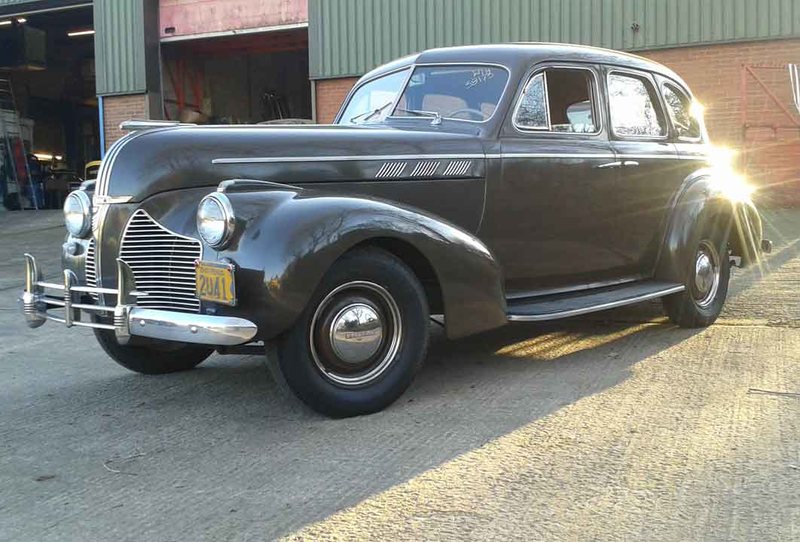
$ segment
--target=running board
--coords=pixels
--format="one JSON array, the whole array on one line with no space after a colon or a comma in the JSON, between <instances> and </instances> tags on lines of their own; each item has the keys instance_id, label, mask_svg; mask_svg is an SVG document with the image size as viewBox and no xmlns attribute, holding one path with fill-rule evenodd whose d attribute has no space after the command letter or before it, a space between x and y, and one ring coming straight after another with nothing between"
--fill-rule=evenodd
<instances>
[{"instance_id":1,"label":"running board","mask_svg":"<svg viewBox=\"0 0 800 542\"><path fill-rule=\"evenodd\" d=\"M685 289L684 285L678 283L652 280L644 280L615 286L562 294L523 299L508 300L507 316L509 321L542 321L566 318L628 305L681 292Z\"/></svg>"}]
</instances>

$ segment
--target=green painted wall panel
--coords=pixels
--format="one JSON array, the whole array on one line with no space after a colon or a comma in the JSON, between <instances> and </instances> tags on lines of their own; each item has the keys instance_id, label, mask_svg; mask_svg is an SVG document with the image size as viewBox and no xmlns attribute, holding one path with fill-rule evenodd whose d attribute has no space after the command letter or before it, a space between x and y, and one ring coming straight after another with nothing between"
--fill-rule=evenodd
<instances>
[{"instance_id":1,"label":"green painted wall panel","mask_svg":"<svg viewBox=\"0 0 800 542\"><path fill-rule=\"evenodd\" d=\"M94 11L96 74L97 95L129 94L143 93L147 90L146 83L144 33L144 13L142 0L94 0Z\"/></svg>"},{"instance_id":2,"label":"green painted wall panel","mask_svg":"<svg viewBox=\"0 0 800 542\"><path fill-rule=\"evenodd\" d=\"M519 41L547 41L577 43L624 50L641 50L740 41L800 37L800 0L309 0L310 69L312 79L360 75L380 64L404 55L429 48L453 45ZM638 22L639 32L634 32L630 26Z\"/></svg>"}]
</instances>

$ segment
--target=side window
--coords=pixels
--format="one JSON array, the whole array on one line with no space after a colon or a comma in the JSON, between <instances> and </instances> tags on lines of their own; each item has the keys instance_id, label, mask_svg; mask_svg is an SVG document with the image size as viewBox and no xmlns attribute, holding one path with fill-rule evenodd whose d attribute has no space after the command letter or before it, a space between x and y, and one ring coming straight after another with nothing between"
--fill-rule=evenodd
<instances>
[{"instance_id":1,"label":"side window","mask_svg":"<svg viewBox=\"0 0 800 542\"><path fill-rule=\"evenodd\" d=\"M649 81L644 78L633 75L618 73L611 73L608 78L609 103L612 127L615 134L619 136L648 137L662 137L666 135L666 125L659 108L657 96Z\"/></svg>"},{"instance_id":2,"label":"side window","mask_svg":"<svg viewBox=\"0 0 800 542\"><path fill-rule=\"evenodd\" d=\"M585 69L551 68L534 75L526 84L514 114L513 121L516 127L523 130L535 130L565 133L596 133L600 130L594 120L596 116L596 106L594 98L592 73Z\"/></svg>"},{"instance_id":3,"label":"side window","mask_svg":"<svg viewBox=\"0 0 800 542\"><path fill-rule=\"evenodd\" d=\"M699 120L691 113L691 101L687 95L672 85L666 83L663 87L663 95L677 134L680 138L697 139L701 137L701 130Z\"/></svg>"},{"instance_id":4,"label":"side window","mask_svg":"<svg viewBox=\"0 0 800 542\"><path fill-rule=\"evenodd\" d=\"M523 92L523 94L514 115L514 123L523 128L548 130L550 126L547 109L544 73L539 73L530 79Z\"/></svg>"}]
</instances>

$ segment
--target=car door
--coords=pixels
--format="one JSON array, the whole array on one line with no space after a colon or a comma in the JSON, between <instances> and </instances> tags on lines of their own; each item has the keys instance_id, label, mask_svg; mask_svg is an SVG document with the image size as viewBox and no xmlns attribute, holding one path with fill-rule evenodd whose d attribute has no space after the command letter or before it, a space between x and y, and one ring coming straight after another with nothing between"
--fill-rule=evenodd
<instances>
[{"instance_id":1,"label":"car door","mask_svg":"<svg viewBox=\"0 0 800 542\"><path fill-rule=\"evenodd\" d=\"M629 264L627 273L650 276L658 254L672 197L684 178L675 147L670 137L669 124L654 79L648 72L606 66L606 89L608 100L611 145L619 163L618 219L612 236L615 249Z\"/></svg>"},{"instance_id":2,"label":"car door","mask_svg":"<svg viewBox=\"0 0 800 542\"><path fill-rule=\"evenodd\" d=\"M571 289L585 285L619 278L619 269L624 263L609 243L609 236L614 226L615 200L618 189L618 173L614 166L616 160L608 140L602 104L603 96L596 67L584 64L538 65L523 81L500 134L501 164L489 182L486 211L481 233L502 265L506 279L506 291L512 295L523 295L549 289Z\"/></svg>"}]
</instances>

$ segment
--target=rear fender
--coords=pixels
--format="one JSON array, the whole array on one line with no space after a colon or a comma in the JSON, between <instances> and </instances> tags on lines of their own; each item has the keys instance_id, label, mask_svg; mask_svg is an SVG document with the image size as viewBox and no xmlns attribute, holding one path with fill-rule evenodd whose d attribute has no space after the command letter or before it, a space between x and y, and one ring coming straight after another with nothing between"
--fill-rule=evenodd
<instances>
[{"instance_id":1,"label":"rear fender","mask_svg":"<svg viewBox=\"0 0 800 542\"><path fill-rule=\"evenodd\" d=\"M760 256L760 249L763 232L760 216L750 198L733 197L714 175L711 170L705 169L697 172L688 177L676 199L670 217L655 272L656 278L669 281L685 282L690 269L687 263L693 258L697 243L697 233L713 225L719 225L728 232L729 245L733 255L741 257L743 267L757 262Z\"/></svg>"},{"instance_id":2,"label":"rear fender","mask_svg":"<svg viewBox=\"0 0 800 542\"><path fill-rule=\"evenodd\" d=\"M237 219L237 234L228 248L218 253L218 258L229 258L237 264L243 310L254 313L259 327L259 339L269 339L288 329L305 309L322 277L336 260L353 247L375 240L397 240L413 247L428 260L436 275L441 292L448 337L455 338L494 328L507 322L500 269L489 250L471 234L424 212L375 199L334 195L317 190L273 186L266 190L228 193Z\"/></svg>"}]
</instances>

